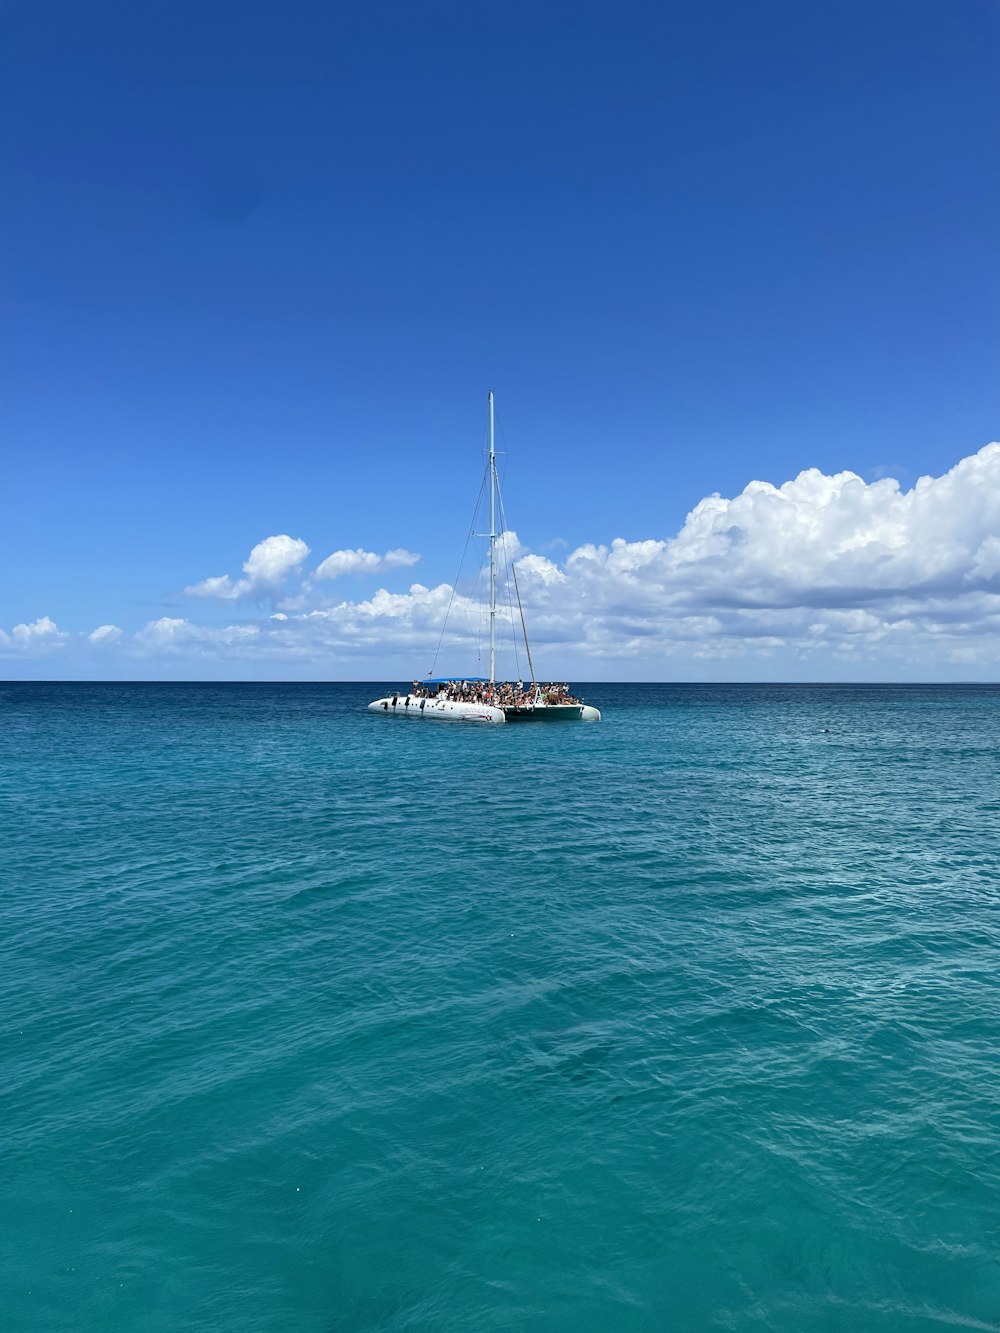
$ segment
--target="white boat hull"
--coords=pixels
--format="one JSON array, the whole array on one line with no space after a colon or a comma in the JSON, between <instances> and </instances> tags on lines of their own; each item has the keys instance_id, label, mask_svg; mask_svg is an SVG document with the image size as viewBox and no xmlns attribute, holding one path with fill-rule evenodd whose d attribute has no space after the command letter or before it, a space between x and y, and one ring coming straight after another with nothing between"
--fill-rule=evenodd
<instances>
[{"instance_id":1,"label":"white boat hull","mask_svg":"<svg viewBox=\"0 0 1000 1333\"><path fill-rule=\"evenodd\" d=\"M411 694L388 695L368 704L368 711L418 719L462 722L484 724L499 724L507 721L501 708L473 702L459 702L443 699L421 698Z\"/></svg>"},{"instance_id":2,"label":"white boat hull","mask_svg":"<svg viewBox=\"0 0 1000 1333\"><path fill-rule=\"evenodd\" d=\"M552 705L542 701L534 705L506 708L478 703L429 698L400 693L383 697L368 704L368 711L420 719L495 724L503 723L509 720L567 720L600 721L601 715L598 709L588 705Z\"/></svg>"}]
</instances>

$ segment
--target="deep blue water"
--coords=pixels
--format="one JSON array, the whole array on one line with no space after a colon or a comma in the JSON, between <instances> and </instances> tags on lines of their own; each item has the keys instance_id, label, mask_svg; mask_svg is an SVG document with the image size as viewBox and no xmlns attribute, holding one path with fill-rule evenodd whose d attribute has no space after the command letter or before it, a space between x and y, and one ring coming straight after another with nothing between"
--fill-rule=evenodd
<instances>
[{"instance_id":1,"label":"deep blue water","mask_svg":"<svg viewBox=\"0 0 1000 1333\"><path fill-rule=\"evenodd\" d=\"M0 685L0 1143L0 1324L7 1330L280 1333L532 1333L1000 1329L1000 688L589 686L603 724L467 728L368 715L377 685L14 685Z\"/></svg>"}]
</instances>

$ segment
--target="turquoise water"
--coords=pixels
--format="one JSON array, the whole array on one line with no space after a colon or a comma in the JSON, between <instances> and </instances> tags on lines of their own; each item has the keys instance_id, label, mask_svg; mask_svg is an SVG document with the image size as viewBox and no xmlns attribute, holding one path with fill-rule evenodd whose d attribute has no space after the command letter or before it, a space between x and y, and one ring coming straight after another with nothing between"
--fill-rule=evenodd
<instances>
[{"instance_id":1,"label":"turquoise water","mask_svg":"<svg viewBox=\"0 0 1000 1333\"><path fill-rule=\"evenodd\" d=\"M469 1333L730 1330L920 1330L1000 1329L1000 688L590 686L603 724L473 729L367 715L376 685L0 685L0 975L2 1134L0 1321L7 1330Z\"/></svg>"}]
</instances>

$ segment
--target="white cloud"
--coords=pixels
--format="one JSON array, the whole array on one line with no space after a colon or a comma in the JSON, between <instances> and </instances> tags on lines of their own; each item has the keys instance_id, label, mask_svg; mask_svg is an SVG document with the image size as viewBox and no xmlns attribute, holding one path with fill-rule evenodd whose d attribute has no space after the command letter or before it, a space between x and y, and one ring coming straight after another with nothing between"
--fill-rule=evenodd
<instances>
[{"instance_id":1,"label":"white cloud","mask_svg":"<svg viewBox=\"0 0 1000 1333\"><path fill-rule=\"evenodd\" d=\"M27 645L34 645L40 643L51 643L64 641L68 638L67 634L59 630L58 626L47 616L43 616L31 624L22 623L15 626L12 631L12 637L14 641Z\"/></svg>"},{"instance_id":2,"label":"white cloud","mask_svg":"<svg viewBox=\"0 0 1000 1333\"><path fill-rule=\"evenodd\" d=\"M527 548L520 540L516 532L510 528L499 532L497 544L498 559L500 562L517 560L521 555L527 553Z\"/></svg>"},{"instance_id":3,"label":"white cloud","mask_svg":"<svg viewBox=\"0 0 1000 1333\"><path fill-rule=\"evenodd\" d=\"M933 638L936 654L959 648L967 635L984 635L994 656L1000 645L993 637L1000 628L1000 444L990 444L939 478L922 477L909 492L889 478L868 484L851 472L827 476L813 468L778 487L754 480L733 500L713 495L697 504L674 539L583 545L568 555L561 570L543 557L529 556L517 562L522 594L538 623L566 636L588 655L665 651L698 639L707 653L724 652L727 641L759 651L763 645L850 654L899 650Z\"/></svg>"},{"instance_id":4,"label":"white cloud","mask_svg":"<svg viewBox=\"0 0 1000 1333\"><path fill-rule=\"evenodd\" d=\"M184 589L187 595L204 598L222 600L246 599L259 601L280 596L290 575L296 572L310 553L310 549L304 541L281 534L267 537L253 547L243 566L244 578L234 580L228 575L213 576Z\"/></svg>"},{"instance_id":5,"label":"white cloud","mask_svg":"<svg viewBox=\"0 0 1000 1333\"><path fill-rule=\"evenodd\" d=\"M165 617L152 621L134 635L137 640L144 643L165 645L185 636L188 631L194 628L190 621L182 618L174 618Z\"/></svg>"},{"instance_id":6,"label":"white cloud","mask_svg":"<svg viewBox=\"0 0 1000 1333\"><path fill-rule=\"evenodd\" d=\"M313 577L322 580L334 579L346 574L380 572L392 569L412 566L420 560L419 555L402 548L392 549L381 555L358 548L354 550L347 549L335 551L325 558L317 568Z\"/></svg>"},{"instance_id":7,"label":"white cloud","mask_svg":"<svg viewBox=\"0 0 1000 1333\"><path fill-rule=\"evenodd\" d=\"M652 675L670 658L804 658L866 662L889 659L909 672L922 661L967 662L973 639L984 664L1000 658L1000 445L989 445L939 478L922 478L907 492L889 478L869 484L850 472L827 476L812 468L780 486L754 480L732 500L713 494L694 507L676 537L581 545L560 562L532 552L517 559L518 579L533 642L579 662L644 661ZM311 636L327 650L403 650L432 640L451 593L446 584L431 590L416 583L408 593L378 592L366 601L350 602L289 622L288 641L304 646ZM482 616L474 603L459 597L449 622L454 644L469 646L483 635Z\"/></svg>"},{"instance_id":8,"label":"white cloud","mask_svg":"<svg viewBox=\"0 0 1000 1333\"><path fill-rule=\"evenodd\" d=\"M253 548L243 568L251 584L266 587L280 585L291 571L299 566L310 553L310 549L304 541L284 535L267 537Z\"/></svg>"},{"instance_id":9,"label":"white cloud","mask_svg":"<svg viewBox=\"0 0 1000 1333\"><path fill-rule=\"evenodd\" d=\"M234 625L219 627L200 626L184 618L163 617L150 622L134 635L134 643L143 652L190 651L201 653L234 648L239 649L255 641L261 633L260 627L254 624Z\"/></svg>"},{"instance_id":10,"label":"white cloud","mask_svg":"<svg viewBox=\"0 0 1000 1333\"><path fill-rule=\"evenodd\" d=\"M206 578L197 584L186 587L184 591L186 595L207 598L217 598L223 600L233 600L243 595L243 581L238 580L234 581L229 575L220 575Z\"/></svg>"},{"instance_id":11,"label":"white cloud","mask_svg":"<svg viewBox=\"0 0 1000 1333\"><path fill-rule=\"evenodd\" d=\"M98 627L90 633L88 637L90 642L96 644L110 644L120 639L123 632L120 628L112 624L105 624Z\"/></svg>"},{"instance_id":12,"label":"white cloud","mask_svg":"<svg viewBox=\"0 0 1000 1333\"><path fill-rule=\"evenodd\" d=\"M694 507L677 537L668 541L612 542L610 546L583 546L567 557L566 568L583 586L608 598L633 589L639 609L651 598L663 609L689 606L749 609L884 605L901 596L923 600L936 596L961 597L973 591L1000 593L1000 444L991 444L938 479L923 477L906 493L890 478L868 484L850 471L828 477L813 468L779 487L755 480L731 501L714 494Z\"/></svg>"},{"instance_id":13,"label":"white cloud","mask_svg":"<svg viewBox=\"0 0 1000 1333\"><path fill-rule=\"evenodd\" d=\"M0 648L33 654L62 648L72 637L60 629L52 619L47 616L43 616L31 623L20 623L14 626L9 634L0 630Z\"/></svg>"},{"instance_id":14,"label":"white cloud","mask_svg":"<svg viewBox=\"0 0 1000 1333\"><path fill-rule=\"evenodd\" d=\"M285 611L308 609L311 580L302 578L304 562L311 551L304 541L283 534L268 537L256 545L243 565L243 577L234 579L227 574L212 576L183 589L188 596L219 601L269 601ZM420 556L401 547L380 554L359 548L334 551L321 562L311 577L316 580L330 580L346 574L383 572L414 565Z\"/></svg>"},{"instance_id":15,"label":"white cloud","mask_svg":"<svg viewBox=\"0 0 1000 1333\"><path fill-rule=\"evenodd\" d=\"M1000 444L991 444L936 478L922 477L907 491L889 477L868 483L850 472L827 476L812 468L779 486L753 480L735 497L708 496L693 507L676 536L582 544L560 558L529 551L509 532L506 547L515 552L518 580L537 666L564 674L661 677L804 675L905 678L1000 674ZM240 661L264 674L296 669L333 674L426 670L431 664L447 609L452 607L437 669L473 669L482 662L489 627L481 604L448 586L413 583L405 593L380 589L366 599L324 603L309 578L287 589L309 552L304 542L281 536L255 546L236 583L223 575L191 590L201 597L272 597L276 609L256 623L212 627L165 616L119 642L119 651L155 660ZM417 560L411 552L336 551L322 563L315 577L398 568ZM0 647L11 652L63 645L71 638L46 617L0 635ZM117 626L92 631L91 642L114 642Z\"/></svg>"},{"instance_id":16,"label":"white cloud","mask_svg":"<svg viewBox=\"0 0 1000 1333\"><path fill-rule=\"evenodd\" d=\"M545 557L533 554L529 554L517 561L517 570L522 579L526 578L545 585L565 583L567 576L555 563Z\"/></svg>"}]
</instances>

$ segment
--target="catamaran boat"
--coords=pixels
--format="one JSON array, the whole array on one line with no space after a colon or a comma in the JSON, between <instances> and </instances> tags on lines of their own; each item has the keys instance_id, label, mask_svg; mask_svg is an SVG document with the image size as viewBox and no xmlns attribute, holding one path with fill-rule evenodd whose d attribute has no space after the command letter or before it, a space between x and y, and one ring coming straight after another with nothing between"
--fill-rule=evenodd
<instances>
[{"instance_id":1,"label":"catamaran boat","mask_svg":"<svg viewBox=\"0 0 1000 1333\"><path fill-rule=\"evenodd\" d=\"M487 724L499 724L518 721L600 721L601 715L598 709L571 695L566 685L542 685L536 680L514 565L510 563L509 574L516 597L531 682L518 681L517 686L496 679L498 555L497 507L503 513L497 473L494 434L494 398L491 390L488 397L489 419L489 451L488 460L490 533L489 538L490 567L489 586L489 676L430 676L410 687L376 699L367 706L370 712L412 718Z\"/></svg>"}]
</instances>

